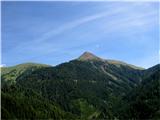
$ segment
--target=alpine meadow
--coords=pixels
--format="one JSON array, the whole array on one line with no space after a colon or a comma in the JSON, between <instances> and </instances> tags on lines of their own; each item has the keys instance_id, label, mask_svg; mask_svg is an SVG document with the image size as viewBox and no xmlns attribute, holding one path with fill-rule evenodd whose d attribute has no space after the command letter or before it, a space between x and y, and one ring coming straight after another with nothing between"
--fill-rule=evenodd
<instances>
[{"instance_id":1,"label":"alpine meadow","mask_svg":"<svg viewBox=\"0 0 160 120\"><path fill-rule=\"evenodd\" d=\"M159 59L160 53L159 44L159 8L160 2L156 1L144 2L133 1L129 2L125 1L123 2L110 0L108 1L1 1L1 30L2 34L1 55L1 119L4 120L92 120L160 120L160 68Z\"/></svg>"}]
</instances>

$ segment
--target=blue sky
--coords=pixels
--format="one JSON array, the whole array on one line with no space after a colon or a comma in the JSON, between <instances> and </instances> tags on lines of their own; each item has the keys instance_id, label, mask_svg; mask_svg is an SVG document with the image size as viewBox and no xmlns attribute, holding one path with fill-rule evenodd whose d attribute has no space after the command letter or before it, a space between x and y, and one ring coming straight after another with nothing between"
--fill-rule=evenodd
<instances>
[{"instance_id":1,"label":"blue sky","mask_svg":"<svg viewBox=\"0 0 160 120\"><path fill-rule=\"evenodd\" d=\"M110 59L120 60L128 63L147 68L159 63L159 30L159 17L158 2L2 2L2 38L2 64L9 66L27 62L45 63L46 64L56 65L79 57L83 52L87 51L91 52L100 57Z\"/></svg>"}]
</instances>

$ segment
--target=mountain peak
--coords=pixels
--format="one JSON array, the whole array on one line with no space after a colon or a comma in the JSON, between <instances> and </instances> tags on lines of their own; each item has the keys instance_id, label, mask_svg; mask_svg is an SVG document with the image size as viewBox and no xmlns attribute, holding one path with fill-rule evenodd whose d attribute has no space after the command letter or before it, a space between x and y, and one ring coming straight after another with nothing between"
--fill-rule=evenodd
<instances>
[{"instance_id":1,"label":"mountain peak","mask_svg":"<svg viewBox=\"0 0 160 120\"><path fill-rule=\"evenodd\" d=\"M102 60L102 59L93 54L89 52L85 52L77 59L80 60L84 61L89 60Z\"/></svg>"}]
</instances>

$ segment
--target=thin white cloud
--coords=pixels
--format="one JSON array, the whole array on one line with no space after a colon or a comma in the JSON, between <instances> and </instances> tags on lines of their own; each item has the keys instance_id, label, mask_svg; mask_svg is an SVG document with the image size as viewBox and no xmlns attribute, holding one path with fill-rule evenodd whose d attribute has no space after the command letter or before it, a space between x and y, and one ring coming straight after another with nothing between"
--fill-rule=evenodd
<instances>
[{"instance_id":1,"label":"thin white cloud","mask_svg":"<svg viewBox=\"0 0 160 120\"><path fill-rule=\"evenodd\" d=\"M125 18L113 19L112 21L108 21L109 25L109 29L114 29L118 27L124 28L125 27L140 26L144 25L143 26L147 24L146 21L147 23L148 18L146 20L146 17L149 17L151 15L155 14L155 11L151 11L148 13L143 13L145 12L140 13L137 11L136 10L137 7L143 7L145 4L145 9L148 9L150 4L146 4L139 3L135 2L137 3L132 3L132 5L126 6L114 6L114 5L108 10L107 11L95 14L83 17L84 18L79 18L63 25L56 28L51 29L43 34L40 39L35 40L35 42L40 42L45 41L50 38L55 36L56 35L61 34L69 30L75 29L76 28L87 23L94 21L98 19L101 19L107 17L109 18L115 15L122 14L126 12L129 15ZM151 19L153 18L149 18L149 20ZM118 8L113 8L116 7Z\"/></svg>"},{"instance_id":2,"label":"thin white cloud","mask_svg":"<svg viewBox=\"0 0 160 120\"><path fill-rule=\"evenodd\" d=\"M55 36L56 35L64 33L64 32L75 28L86 23L102 18L108 16L112 16L128 9L128 8L119 7L114 9L113 8L113 7L110 8L112 9L104 12L103 12L91 15L86 16L81 18L77 18L77 19L70 22L64 24L64 25L57 27L59 28L54 28L49 30L44 33L39 37L34 40L20 44L21 45L14 48L15 49L19 49L17 50L25 48L25 45L28 49L29 46L36 45L40 45L38 44L42 45L44 43L42 42L47 42L47 38L48 39ZM39 47L41 46L37 46L35 47Z\"/></svg>"},{"instance_id":3,"label":"thin white cloud","mask_svg":"<svg viewBox=\"0 0 160 120\"><path fill-rule=\"evenodd\" d=\"M139 26L140 28L145 30L147 28L145 27L152 26L154 24L153 21L156 18L151 18L155 15L156 15L154 11L151 11L151 12L143 14L138 14L137 12L137 15L127 15L129 16L123 19L124 18L122 18L118 20L114 20L109 22L110 23L105 23L107 24L103 26L103 27L107 26L106 27L111 29L106 29L105 27L106 33L111 32L117 30L122 30L126 28L134 30L132 29L135 28L137 29ZM133 31L136 32L138 31Z\"/></svg>"},{"instance_id":4,"label":"thin white cloud","mask_svg":"<svg viewBox=\"0 0 160 120\"><path fill-rule=\"evenodd\" d=\"M5 67L7 65L5 64L0 64L0 67Z\"/></svg>"},{"instance_id":5,"label":"thin white cloud","mask_svg":"<svg viewBox=\"0 0 160 120\"><path fill-rule=\"evenodd\" d=\"M17 46L17 49L21 48L21 46L27 46L33 45L42 44L42 42L48 42L46 41L50 38L53 38L55 36L63 33L69 30L75 29L76 28L81 25L88 23L101 18L107 17L111 17L120 13L122 13L129 10L130 9L134 9L134 7L135 7L140 3L134 3L130 6L115 6L117 5L110 6L110 9L104 12L102 12L95 14L86 16L81 18L77 18L77 19L70 22L66 23L62 25L57 28L54 28L47 31L43 33L40 37L35 39L35 40L30 41L20 45L20 46ZM112 20L111 22L116 22L116 20ZM116 27L115 25L114 27Z\"/></svg>"},{"instance_id":6,"label":"thin white cloud","mask_svg":"<svg viewBox=\"0 0 160 120\"><path fill-rule=\"evenodd\" d=\"M43 35L40 39L36 40L39 42L48 39L46 38L51 38L49 37L54 36L62 33L66 31L77 27L81 25L95 20L108 16L116 14L125 10L127 9L121 7L119 8L117 8L112 11L103 12L91 15L81 18L79 18L75 20L65 24L57 28L53 28L53 30L51 30L43 34Z\"/></svg>"}]
</instances>

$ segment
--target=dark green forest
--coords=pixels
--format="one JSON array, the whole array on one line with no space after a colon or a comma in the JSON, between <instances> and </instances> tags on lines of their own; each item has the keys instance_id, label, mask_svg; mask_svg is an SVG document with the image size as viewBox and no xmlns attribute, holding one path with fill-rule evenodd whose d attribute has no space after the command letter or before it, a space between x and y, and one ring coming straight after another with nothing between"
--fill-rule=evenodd
<instances>
[{"instance_id":1,"label":"dark green forest","mask_svg":"<svg viewBox=\"0 0 160 120\"><path fill-rule=\"evenodd\" d=\"M117 61L116 63L111 61L104 60L98 59L83 59L84 56L81 56L81 58L55 66L44 65L32 63L22 64L16 66L10 67L5 67L1 69L1 112L1 119L38 119L73 120L120 120L143 120L152 119L156 120L160 119L160 66L159 64L148 69L143 69L127 64Z\"/></svg>"}]
</instances>

